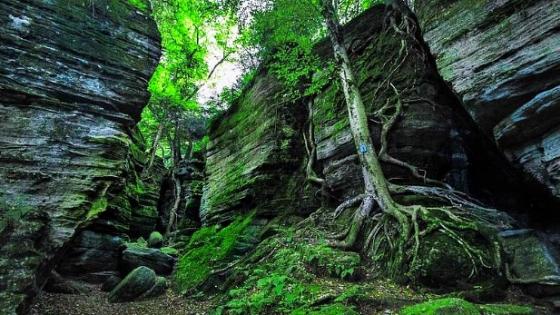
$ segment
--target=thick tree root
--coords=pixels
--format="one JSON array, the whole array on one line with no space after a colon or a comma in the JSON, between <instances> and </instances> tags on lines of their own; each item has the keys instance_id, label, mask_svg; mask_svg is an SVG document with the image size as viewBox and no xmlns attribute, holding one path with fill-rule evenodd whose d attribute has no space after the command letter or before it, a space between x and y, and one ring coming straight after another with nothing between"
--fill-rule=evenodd
<instances>
[{"instance_id":1,"label":"thick tree root","mask_svg":"<svg viewBox=\"0 0 560 315\"><path fill-rule=\"evenodd\" d=\"M351 226L342 233L334 237L334 241L331 241L331 246L346 249L353 247L365 222L365 219L369 217L373 209L375 204L375 200L373 196L369 195L361 196L362 202L360 206L355 212L353 216ZM356 197L348 201L354 201L354 204L358 198Z\"/></svg>"},{"instance_id":2,"label":"thick tree root","mask_svg":"<svg viewBox=\"0 0 560 315\"><path fill-rule=\"evenodd\" d=\"M365 195L361 194L359 195L347 200L338 206L335 210L333 216L335 219L339 217L345 210L353 206L364 199L364 196Z\"/></svg>"},{"instance_id":3,"label":"thick tree root","mask_svg":"<svg viewBox=\"0 0 560 315\"><path fill-rule=\"evenodd\" d=\"M314 142L313 125L313 114L312 103L308 101L308 128L303 133L303 139L306 151L308 157L306 167L306 176L307 180L313 183L320 185L324 189L325 184L325 180L319 177L314 170L314 163L316 159L316 146Z\"/></svg>"}]
</instances>

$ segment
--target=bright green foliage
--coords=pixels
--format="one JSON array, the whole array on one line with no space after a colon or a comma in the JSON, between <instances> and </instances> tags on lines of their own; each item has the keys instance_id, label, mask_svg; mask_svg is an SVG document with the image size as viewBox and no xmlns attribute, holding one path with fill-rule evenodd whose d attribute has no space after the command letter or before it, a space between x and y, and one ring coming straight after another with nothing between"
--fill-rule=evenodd
<instances>
[{"instance_id":1,"label":"bright green foliage","mask_svg":"<svg viewBox=\"0 0 560 315\"><path fill-rule=\"evenodd\" d=\"M210 71L206 58L209 52L208 47L215 47L224 54L224 58L232 54L231 31L234 21L220 8L219 3L213 0L170 0L168 1L152 1L152 15L156 21L160 32L163 50L163 55L149 83L149 90L152 96L148 105L142 114L142 118L139 127L146 138L149 147L159 147L157 154L167 160L171 158L170 153L174 150L179 151L182 157L188 153L188 146L184 143L194 143L203 136L206 121L213 112L212 108L201 108L197 100L198 92L201 86L208 78ZM153 144L160 128L163 131L157 145ZM198 149L205 143L198 143Z\"/></svg>"},{"instance_id":2,"label":"bright green foliage","mask_svg":"<svg viewBox=\"0 0 560 315\"><path fill-rule=\"evenodd\" d=\"M128 2L137 8L142 11L147 11L149 4L147 0L128 0Z\"/></svg>"},{"instance_id":3,"label":"bright green foliage","mask_svg":"<svg viewBox=\"0 0 560 315\"><path fill-rule=\"evenodd\" d=\"M354 308L339 303L331 304L319 307L308 309L297 309L290 314L295 315L343 315L341 314L348 315L356 315L360 314L353 309Z\"/></svg>"},{"instance_id":4,"label":"bright green foliage","mask_svg":"<svg viewBox=\"0 0 560 315\"><path fill-rule=\"evenodd\" d=\"M173 256L177 256L178 254L178 250L173 247L163 247L159 250L165 254Z\"/></svg>"},{"instance_id":5,"label":"bright green foliage","mask_svg":"<svg viewBox=\"0 0 560 315\"><path fill-rule=\"evenodd\" d=\"M108 201L106 197L100 197L93 202L86 216L88 220L98 216L98 215L106 210L108 205Z\"/></svg>"},{"instance_id":6,"label":"bright green foliage","mask_svg":"<svg viewBox=\"0 0 560 315\"><path fill-rule=\"evenodd\" d=\"M432 300L419 304L403 308L400 313L402 315L442 315L446 314L465 315L503 315L507 314L512 315L529 315L534 314L534 310L530 307L513 305L502 305L498 304L490 305L477 305L458 298L444 298L442 299Z\"/></svg>"},{"instance_id":7,"label":"bright green foliage","mask_svg":"<svg viewBox=\"0 0 560 315\"><path fill-rule=\"evenodd\" d=\"M221 262L227 259L231 252L233 251L238 240L246 229L251 223L253 219L253 214L247 216L238 218L226 227L222 229L218 226L204 227L193 234L185 250L185 253L179 258L176 276L176 284L180 292L184 293L205 281L213 269Z\"/></svg>"},{"instance_id":8,"label":"bright green foliage","mask_svg":"<svg viewBox=\"0 0 560 315\"><path fill-rule=\"evenodd\" d=\"M340 286L332 287L328 280L324 284L320 278L341 280L353 275L361 260L357 253L347 252L334 249L321 242L313 242L307 243L299 239L294 239L294 230L280 230L280 235L268 239L262 242L249 260L249 264L242 269L247 279L241 285L228 291L228 302L219 311L225 311L229 314L256 314L279 313L310 314L333 314L335 310L350 309L339 304L315 309L311 307L318 299L334 290L338 290ZM262 262L256 265L250 263L255 261Z\"/></svg>"}]
</instances>

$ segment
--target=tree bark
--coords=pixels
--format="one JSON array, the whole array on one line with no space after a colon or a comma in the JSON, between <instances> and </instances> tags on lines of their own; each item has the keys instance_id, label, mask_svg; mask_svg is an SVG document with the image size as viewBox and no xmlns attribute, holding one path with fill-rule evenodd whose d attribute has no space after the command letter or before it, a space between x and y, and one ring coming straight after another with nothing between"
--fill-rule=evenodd
<instances>
[{"instance_id":1,"label":"tree bark","mask_svg":"<svg viewBox=\"0 0 560 315\"><path fill-rule=\"evenodd\" d=\"M332 45L335 59L340 70L340 79L345 97L351 130L360 161L366 196L372 196L383 211L397 220L401 227L402 236L410 235L410 223L406 215L392 197L388 187L388 182L384 174L378 157L373 144L368 124L368 119L362 96L357 84L349 56L345 47L340 25L333 5L332 0L320 0L321 12L324 18ZM363 220L371 210L370 204L363 203L359 214L351 229L361 225ZM350 242L352 242L355 235L351 236Z\"/></svg>"},{"instance_id":2,"label":"tree bark","mask_svg":"<svg viewBox=\"0 0 560 315\"><path fill-rule=\"evenodd\" d=\"M147 175L152 166L156 155L157 149L159 145L159 142L163 133L164 125L163 123L160 123L155 137L150 152L150 158L147 166L144 170L143 173Z\"/></svg>"},{"instance_id":3,"label":"tree bark","mask_svg":"<svg viewBox=\"0 0 560 315\"><path fill-rule=\"evenodd\" d=\"M343 39L339 23L334 10L331 0L321 0L322 4L322 11L333 47L335 59L340 69L340 79L345 97L349 118L350 127L358 154L364 180L365 188L367 194L372 194L378 202L382 208L391 208L394 203L390 195L387 182L374 147L368 125L368 119L362 97L357 85L351 63L346 50L343 44Z\"/></svg>"},{"instance_id":4,"label":"tree bark","mask_svg":"<svg viewBox=\"0 0 560 315\"><path fill-rule=\"evenodd\" d=\"M181 185L180 181L177 177L174 172L172 176L172 179L174 183L175 193L175 199L172 207L170 210L168 223L166 229L166 235L170 235L168 234L173 231L173 227L175 226L177 218L177 213L179 208L181 197Z\"/></svg>"}]
</instances>

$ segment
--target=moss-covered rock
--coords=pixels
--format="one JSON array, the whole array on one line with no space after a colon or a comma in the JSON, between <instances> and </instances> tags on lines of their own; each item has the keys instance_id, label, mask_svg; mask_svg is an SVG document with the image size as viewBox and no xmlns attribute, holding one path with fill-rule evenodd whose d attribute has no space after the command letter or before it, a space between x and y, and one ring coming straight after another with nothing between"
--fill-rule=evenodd
<instances>
[{"instance_id":1,"label":"moss-covered rock","mask_svg":"<svg viewBox=\"0 0 560 315\"><path fill-rule=\"evenodd\" d=\"M461 299L453 298L440 299L432 300L419 304L403 308L399 314L402 315L503 315L530 315L535 314L534 309L528 306L524 306L501 304L497 304L479 305L471 303Z\"/></svg>"},{"instance_id":2,"label":"moss-covered rock","mask_svg":"<svg viewBox=\"0 0 560 315\"><path fill-rule=\"evenodd\" d=\"M301 192L305 181L303 169L305 151L301 135L301 129L306 119L304 111L305 106L298 102L285 101L282 96L284 92L281 83L271 75L262 71L223 117L215 122L210 130L206 166L207 179L204 186L200 214L201 220L207 224L230 221L236 216L256 209L258 215L270 216L292 212L304 212L309 210L309 196Z\"/></svg>"},{"instance_id":3,"label":"moss-covered rock","mask_svg":"<svg viewBox=\"0 0 560 315\"><path fill-rule=\"evenodd\" d=\"M233 259L232 254L243 239L245 234L253 219L253 215L249 215L244 217L239 217L223 229L218 226L204 227L193 234L188 244L179 259L175 276L175 280L178 290L184 293L202 284L208 277L213 270Z\"/></svg>"},{"instance_id":4,"label":"moss-covered rock","mask_svg":"<svg viewBox=\"0 0 560 315\"><path fill-rule=\"evenodd\" d=\"M2 229L0 252L0 314L13 314L18 306L21 313L26 313L26 304L20 301L29 302L37 289L42 287L52 267L59 263L61 250L75 235L76 228L90 219L102 217L110 207L111 197L107 195L108 191L121 185L127 171L128 144L130 139L129 129L139 120L141 112L148 100L147 82L159 60L160 48L157 27L151 18L125 1L103 0L85 0L31 1L8 0L0 2L0 23L2 27L0 59L2 96L0 100L1 142L11 144L0 149L0 198L14 205L21 201L32 209L31 215L10 230ZM105 196L109 205L104 207Z\"/></svg>"},{"instance_id":5,"label":"moss-covered rock","mask_svg":"<svg viewBox=\"0 0 560 315\"><path fill-rule=\"evenodd\" d=\"M434 287L441 287L454 288L469 282L473 282L483 276L488 278L494 271L487 267L493 265L491 252L482 241L477 243L475 237L466 232L464 235L466 241L482 253L483 262L470 256L462 245L447 235L442 233L434 233L423 238L416 259L407 274L407 278L419 284Z\"/></svg>"},{"instance_id":6,"label":"moss-covered rock","mask_svg":"<svg viewBox=\"0 0 560 315\"><path fill-rule=\"evenodd\" d=\"M126 302L134 300L150 290L156 285L156 275L154 271L147 267L141 266L131 271L109 294L108 298L110 302Z\"/></svg>"},{"instance_id":7,"label":"moss-covered rock","mask_svg":"<svg viewBox=\"0 0 560 315\"><path fill-rule=\"evenodd\" d=\"M148 247L154 248L158 248L162 247L164 239L162 234L161 233L157 231L154 231L150 233L147 243Z\"/></svg>"}]
</instances>

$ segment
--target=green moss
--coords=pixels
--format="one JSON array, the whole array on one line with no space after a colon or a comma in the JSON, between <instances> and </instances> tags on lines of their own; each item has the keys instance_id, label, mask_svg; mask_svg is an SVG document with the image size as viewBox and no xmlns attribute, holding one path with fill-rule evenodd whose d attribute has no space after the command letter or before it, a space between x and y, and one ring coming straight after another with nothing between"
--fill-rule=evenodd
<instances>
[{"instance_id":1,"label":"green moss","mask_svg":"<svg viewBox=\"0 0 560 315\"><path fill-rule=\"evenodd\" d=\"M335 304L331 304L322 306L317 308L307 309L297 309L290 314L294 315L343 315L349 315L360 314L353 309L354 308L338 303Z\"/></svg>"},{"instance_id":2,"label":"green moss","mask_svg":"<svg viewBox=\"0 0 560 315\"><path fill-rule=\"evenodd\" d=\"M126 247L144 248L148 248L148 243L142 236L135 240L137 241L125 242Z\"/></svg>"},{"instance_id":3,"label":"green moss","mask_svg":"<svg viewBox=\"0 0 560 315\"><path fill-rule=\"evenodd\" d=\"M173 247L163 247L159 250L165 254L173 256L177 256L179 252L178 251L178 250Z\"/></svg>"},{"instance_id":4,"label":"green moss","mask_svg":"<svg viewBox=\"0 0 560 315\"><path fill-rule=\"evenodd\" d=\"M86 219L91 219L98 216L98 215L106 210L108 205L108 201L106 197L100 197L93 202L86 216Z\"/></svg>"},{"instance_id":5,"label":"green moss","mask_svg":"<svg viewBox=\"0 0 560 315\"><path fill-rule=\"evenodd\" d=\"M530 307L524 306L508 305L504 304L502 305L497 304L491 305L477 305L458 298L445 298L441 299L432 300L419 304L403 308L400 312L401 315L473 315L499 315L503 314L516 315L527 315L534 314L534 310Z\"/></svg>"},{"instance_id":6,"label":"green moss","mask_svg":"<svg viewBox=\"0 0 560 315\"><path fill-rule=\"evenodd\" d=\"M407 307L401 310L400 315L442 315L446 314L453 315L480 315L479 309L473 304L468 302L461 299L453 298L443 298L445 299L440 299L428 301L423 303Z\"/></svg>"},{"instance_id":7,"label":"green moss","mask_svg":"<svg viewBox=\"0 0 560 315\"><path fill-rule=\"evenodd\" d=\"M237 274L245 277L243 283L228 291L228 300L223 308L229 314L256 314L279 313L306 314L355 314L343 312L352 309L341 304L330 305L323 307L312 307L325 296L337 296L346 285L351 286L342 280L352 276L361 260L357 253L343 251L329 247L321 240L307 242L300 239L295 239L293 229L281 229L280 234L262 242L249 259L247 265L238 268Z\"/></svg>"},{"instance_id":8,"label":"green moss","mask_svg":"<svg viewBox=\"0 0 560 315\"><path fill-rule=\"evenodd\" d=\"M534 308L527 306L514 305L504 304L489 304L480 306L483 315L528 315L535 314Z\"/></svg>"},{"instance_id":9,"label":"green moss","mask_svg":"<svg viewBox=\"0 0 560 315\"><path fill-rule=\"evenodd\" d=\"M161 233L157 231L154 231L150 233L148 240L148 246L151 247L161 247L162 244L164 239Z\"/></svg>"},{"instance_id":10,"label":"green moss","mask_svg":"<svg viewBox=\"0 0 560 315\"><path fill-rule=\"evenodd\" d=\"M33 209L32 207L26 205L25 201L21 198L16 198L13 200L8 200L4 198L0 198L0 232L2 232L9 224L16 223L23 218L26 214L30 213Z\"/></svg>"},{"instance_id":11,"label":"green moss","mask_svg":"<svg viewBox=\"0 0 560 315\"><path fill-rule=\"evenodd\" d=\"M210 273L219 263L223 263L234 249L237 242L245 230L253 220L253 214L244 217L240 217L226 227L220 230L218 226L204 227L193 234L184 254L180 257L175 278L178 290L184 293L200 284L206 280Z\"/></svg>"},{"instance_id":12,"label":"green moss","mask_svg":"<svg viewBox=\"0 0 560 315\"><path fill-rule=\"evenodd\" d=\"M143 237L139 237L136 241L127 242L124 244L128 247L141 248L146 248L148 247L148 243Z\"/></svg>"},{"instance_id":13,"label":"green moss","mask_svg":"<svg viewBox=\"0 0 560 315\"><path fill-rule=\"evenodd\" d=\"M148 10L148 2L145 0L128 0L128 4L129 3L135 7L139 9L139 10L144 12Z\"/></svg>"}]
</instances>

